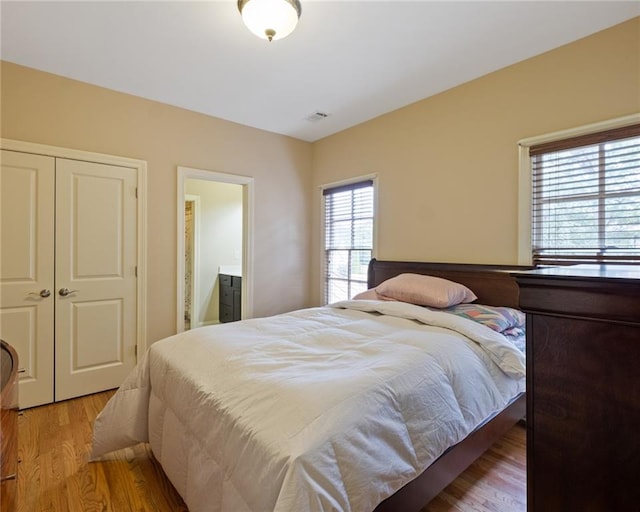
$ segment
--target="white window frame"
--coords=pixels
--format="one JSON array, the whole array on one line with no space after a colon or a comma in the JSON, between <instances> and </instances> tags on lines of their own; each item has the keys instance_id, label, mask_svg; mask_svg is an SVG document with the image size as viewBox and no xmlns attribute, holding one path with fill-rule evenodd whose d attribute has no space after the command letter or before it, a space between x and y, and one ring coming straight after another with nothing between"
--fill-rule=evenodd
<instances>
[{"instance_id":1,"label":"white window frame","mask_svg":"<svg viewBox=\"0 0 640 512\"><path fill-rule=\"evenodd\" d=\"M319 188L320 202L321 206L320 219L321 226L320 235L320 248L321 252L320 265L321 286L320 287L320 304L324 304L327 291L325 243L326 230L325 221L325 203L323 194L324 190L353 184L369 180L373 182L373 221L372 244L372 258L377 257L378 209L378 178L377 174L369 174L321 185Z\"/></svg>"},{"instance_id":2,"label":"white window frame","mask_svg":"<svg viewBox=\"0 0 640 512\"><path fill-rule=\"evenodd\" d=\"M532 207L532 172L531 159L529 155L529 148L536 145L562 139L594 133L636 124L640 122L640 113L638 113L588 125L529 138L518 141L519 151L518 213L518 265L532 265L532 221L531 217Z\"/></svg>"}]
</instances>

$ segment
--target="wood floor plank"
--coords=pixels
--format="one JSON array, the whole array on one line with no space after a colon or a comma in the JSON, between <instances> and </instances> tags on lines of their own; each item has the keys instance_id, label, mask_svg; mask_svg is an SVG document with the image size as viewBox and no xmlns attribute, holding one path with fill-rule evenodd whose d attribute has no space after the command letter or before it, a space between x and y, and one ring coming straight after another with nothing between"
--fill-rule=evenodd
<instances>
[{"instance_id":1,"label":"wood floor plank","mask_svg":"<svg viewBox=\"0 0 640 512\"><path fill-rule=\"evenodd\" d=\"M165 475L148 446L143 444L111 454L99 462L89 462L91 447L93 421L114 392L110 391L27 410L19 417L19 459L16 512L189 512L183 501ZM525 479L526 475L525 430L521 425L512 429L425 508L421 512L524 512L526 508Z\"/></svg>"},{"instance_id":2,"label":"wood floor plank","mask_svg":"<svg viewBox=\"0 0 640 512\"><path fill-rule=\"evenodd\" d=\"M477 460L425 508L420 512L526 512L526 428L517 424Z\"/></svg>"}]
</instances>

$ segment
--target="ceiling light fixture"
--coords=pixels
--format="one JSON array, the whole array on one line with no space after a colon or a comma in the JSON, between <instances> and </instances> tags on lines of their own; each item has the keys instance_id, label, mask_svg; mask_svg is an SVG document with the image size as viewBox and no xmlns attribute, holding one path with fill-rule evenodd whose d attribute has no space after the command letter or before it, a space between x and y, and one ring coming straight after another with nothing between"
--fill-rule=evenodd
<instances>
[{"instance_id":1,"label":"ceiling light fixture","mask_svg":"<svg viewBox=\"0 0 640 512\"><path fill-rule=\"evenodd\" d=\"M242 16L244 22L248 29L257 36L269 41L281 39L290 34L295 28L301 13L301 3L297 0L238 0L238 8Z\"/></svg>"}]
</instances>

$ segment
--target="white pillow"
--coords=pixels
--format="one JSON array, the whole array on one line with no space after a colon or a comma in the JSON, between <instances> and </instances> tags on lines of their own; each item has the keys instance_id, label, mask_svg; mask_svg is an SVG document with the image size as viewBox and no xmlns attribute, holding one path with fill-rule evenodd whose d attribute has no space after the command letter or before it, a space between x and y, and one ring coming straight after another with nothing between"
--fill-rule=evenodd
<instances>
[{"instance_id":1,"label":"white pillow","mask_svg":"<svg viewBox=\"0 0 640 512\"><path fill-rule=\"evenodd\" d=\"M476 295L467 287L458 283L437 277L406 273L387 280L376 287L375 291L383 297L414 304L439 308L445 308L462 303L468 303L477 299Z\"/></svg>"}]
</instances>

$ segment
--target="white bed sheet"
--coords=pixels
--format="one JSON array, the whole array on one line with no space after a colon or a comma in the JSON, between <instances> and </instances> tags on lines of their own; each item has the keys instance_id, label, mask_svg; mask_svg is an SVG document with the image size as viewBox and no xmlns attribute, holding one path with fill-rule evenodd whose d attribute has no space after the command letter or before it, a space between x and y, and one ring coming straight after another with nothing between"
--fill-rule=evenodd
<instances>
[{"instance_id":1,"label":"white bed sheet","mask_svg":"<svg viewBox=\"0 0 640 512\"><path fill-rule=\"evenodd\" d=\"M195 329L155 343L95 421L93 457L140 442L150 442L153 452L192 512L227 511L368 511L419 474L448 447L464 438L470 431L524 389L524 356L500 334L470 320L399 302L369 301L347 301L331 306L302 310L273 317Z\"/></svg>"}]
</instances>

